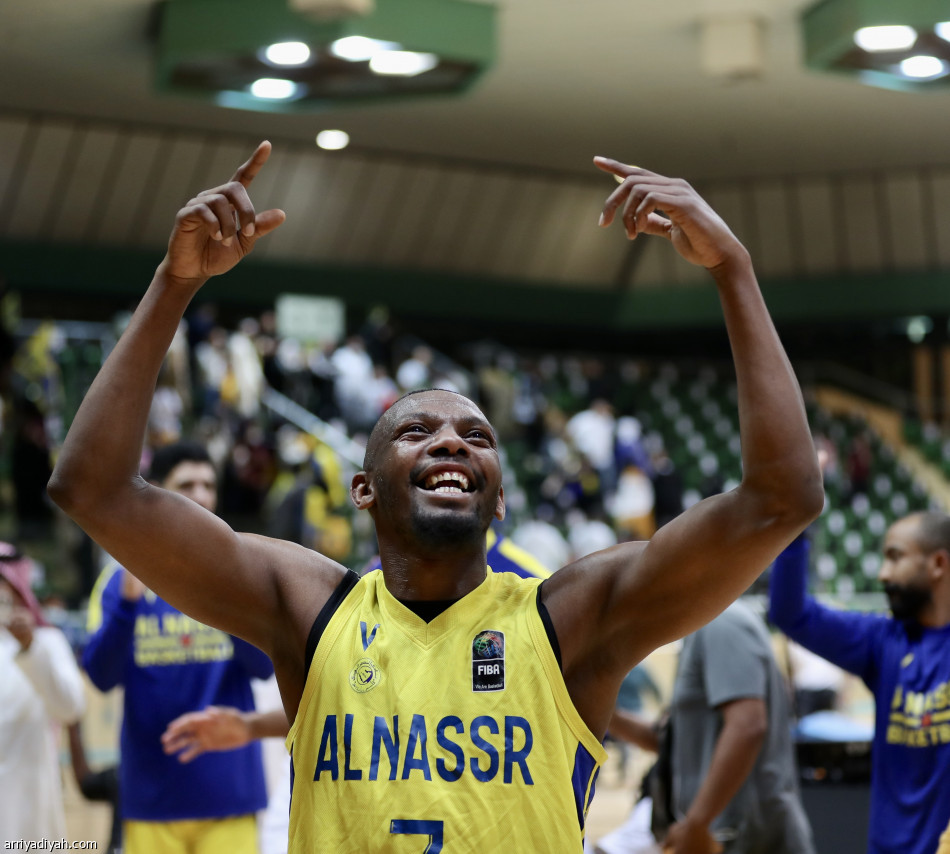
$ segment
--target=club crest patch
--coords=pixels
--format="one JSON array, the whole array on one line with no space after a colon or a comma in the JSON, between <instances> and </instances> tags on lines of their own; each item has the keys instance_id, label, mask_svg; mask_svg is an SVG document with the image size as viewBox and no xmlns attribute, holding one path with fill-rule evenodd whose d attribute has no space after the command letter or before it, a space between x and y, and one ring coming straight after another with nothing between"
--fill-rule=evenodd
<instances>
[{"instance_id":1,"label":"club crest patch","mask_svg":"<svg viewBox=\"0 0 950 854\"><path fill-rule=\"evenodd\" d=\"M499 691L505 689L505 640L504 633L493 630L486 630L481 632L472 640L472 692L480 692Z\"/></svg>"},{"instance_id":2,"label":"club crest patch","mask_svg":"<svg viewBox=\"0 0 950 854\"><path fill-rule=\"evenodd\" d=\"M377 664L371 658L366 657L359 659L350 674L349 681L352 689L356 692L362 694L370 691L378 685L381 679L381 673Z\"/></svg>"}]
</instances>

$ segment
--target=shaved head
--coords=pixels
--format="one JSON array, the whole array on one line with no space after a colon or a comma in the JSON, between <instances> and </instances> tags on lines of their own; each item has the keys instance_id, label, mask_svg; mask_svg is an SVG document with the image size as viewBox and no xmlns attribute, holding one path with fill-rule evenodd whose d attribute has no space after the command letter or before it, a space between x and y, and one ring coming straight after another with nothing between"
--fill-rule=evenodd
<instances>
[{"instance_id":1,"label":"shaved head","mask_svg":"<svg viewBox=\"0 0 950 854\"><path fill-rule=\"evenodd\" d=\"M929 554L942 549L950 552L950 516L943 513L930 511L911 515L909 519L917 522L917 530L914 538L924 553Z\"/></svg>"},{"instance_id":2,"label":"shaved head","mask_svg":"<svg viewBox=\"0 0 950 854\"><path fill-rule=\"evenodd\" d=\"M363 462L364 471L371 471L376 465L378 454L384 438L390 431L408 399L422 394L435 393L453 394L471 403L473 407L478 408L474 401L464 395L448 389L429 388L410 391L399 398L380 416L373 428L368 439Z\"/></svg>"}]
</instances>

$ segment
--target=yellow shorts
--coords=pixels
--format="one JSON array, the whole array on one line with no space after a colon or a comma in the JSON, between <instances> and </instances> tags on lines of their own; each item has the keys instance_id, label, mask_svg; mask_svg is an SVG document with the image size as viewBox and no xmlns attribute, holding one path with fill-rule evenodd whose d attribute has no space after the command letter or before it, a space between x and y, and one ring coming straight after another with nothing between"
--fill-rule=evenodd
<instances>
[{"instance_id":1,"label":"yellow shorts","mask_svg":"<svg viewBox=\"0 0 950 854\"><path fill-rule=\"evenodd\" d=\"M258 854L258 839L255 815L218 819L173 821L169 822L125 821L123 825L123 854L226 854Z\"/></svg>"}]
</instances>

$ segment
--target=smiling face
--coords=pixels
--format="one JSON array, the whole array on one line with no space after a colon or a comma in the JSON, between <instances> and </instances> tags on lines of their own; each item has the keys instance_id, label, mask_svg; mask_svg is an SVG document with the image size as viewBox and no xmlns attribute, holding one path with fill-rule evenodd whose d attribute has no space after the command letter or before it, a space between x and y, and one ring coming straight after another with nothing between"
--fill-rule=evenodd
<instances>
[{"instance_id":1,"label":"smiling face","mask_svg":"<svg viewBox=\"0 0 950 854\"><path fill-rule=\"evenodd\" d=\"M495 434L483 413L466 397L447 391L428 391L403 397L383 417L370 437L364 471L354 478L352 494L357 507L371 511L381 538L391 534L418 544L422 549L471 546L483 548L485 533L492 519L505 516L500 467Z\"/></svg>"}]
</instances>

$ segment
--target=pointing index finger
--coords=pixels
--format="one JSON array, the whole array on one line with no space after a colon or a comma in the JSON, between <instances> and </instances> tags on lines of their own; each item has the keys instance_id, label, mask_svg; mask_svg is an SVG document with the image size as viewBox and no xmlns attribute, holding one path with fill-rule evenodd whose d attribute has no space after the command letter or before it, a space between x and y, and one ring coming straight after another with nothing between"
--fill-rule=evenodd
<instances>
[{"instance_id":1,"label":"pointing index finger","mask_svg":"<svg viewBox=\"0 0 950 854\"><path fill-rule=\"evenodd\" d=\"M272 149L272 144L266 140L260 143L250 158L235 171L231 180L240 182L244 187L248 187L259 172L268 159Z\"/></svg>"},{"instance_id":2,"label":"pointing index finger","mask_svg":"<svg viewBox=\"0 0 950 854\"><path fill-rule=\"evenodd\" d=\"M612 159L598 156L594 157L594 163L597 168L614 175L618 182L622 182L627 177L637 172L642 172L641 168L635 165L625 164Z\"/></svg>"}]
</instances>

